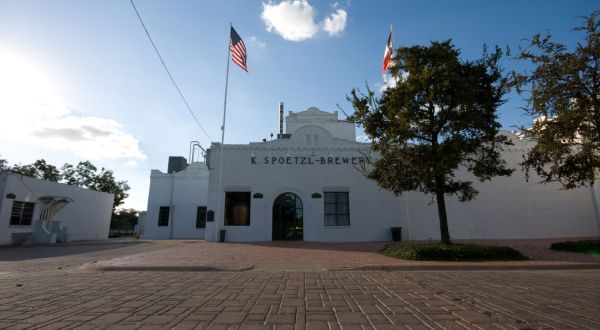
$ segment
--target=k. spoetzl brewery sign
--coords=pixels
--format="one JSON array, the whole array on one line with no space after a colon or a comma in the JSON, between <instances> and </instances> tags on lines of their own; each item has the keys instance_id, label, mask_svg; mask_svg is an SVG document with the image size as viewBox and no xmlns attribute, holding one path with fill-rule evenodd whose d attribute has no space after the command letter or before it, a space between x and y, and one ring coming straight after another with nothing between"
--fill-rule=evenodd
<instances>
[{"instance_id":1,"label":"k. spoetzl brewery sign","mask_svg":"<svg viewBox=\"0 0 600 330\"><path fill-rule=\"evenodd\" d=\"M308 155L306 156L250 156L250 164L255 165L360 165L365 163L366 158L361 156L326 156Z\"/></svg>"}]
</instances>

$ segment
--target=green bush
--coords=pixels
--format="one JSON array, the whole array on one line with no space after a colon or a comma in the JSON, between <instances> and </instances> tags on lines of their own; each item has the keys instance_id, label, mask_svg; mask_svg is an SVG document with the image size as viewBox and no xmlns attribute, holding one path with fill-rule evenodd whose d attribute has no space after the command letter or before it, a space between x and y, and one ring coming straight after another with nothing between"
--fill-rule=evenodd
<instances>
[{"instance_id":1,"label":"green bush","mask_svg":"<svg viewBox=\"0 0 600 330\"><path fill-rule=\"evenodd\" d=\"M499 260L524 260L529 259L518 251L509 247L495 246L487 246L468 244L451 244L430 243L426 244L417 244L413 245L393 244L388 245L382 250L382 254L395 258L413 260L461 261L476 261Z\"/></svg>"},{"instance_id":2,"label":"green bush","mask_svg":"<svg viewBox=\"0 0 600 330\"><path fill-rule=\"evenodd\" d=\"M585 240L583 241L568 241L556 243L553 243L550 248L553 250L564 251L570 252L585 253L590 254L596 256L600 255L600 240Z\"/></svg>"}]
</instances>

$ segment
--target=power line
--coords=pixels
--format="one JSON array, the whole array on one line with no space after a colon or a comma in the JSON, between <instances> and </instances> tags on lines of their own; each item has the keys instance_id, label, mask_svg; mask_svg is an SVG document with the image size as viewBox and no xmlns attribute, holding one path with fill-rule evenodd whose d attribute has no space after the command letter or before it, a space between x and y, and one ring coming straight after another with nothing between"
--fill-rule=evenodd
<instances>
[{"instance_id":1,"label":"power line","mask_svg":"<svg viewBox=\"0 0 600 330\"><path fill-rule=\"evenodd\" d=\"M141 24L144 29L147 36L151 43L163 66L175 88L179 94L185 105L188 111L191 115L197 124L203 132L208 138L212 144L212 140L211 138L194 114L191 108L174 79L172 75L166 65L154 42L150 35L148 30L145 25L133 1L134 0L130 0L131 4L133 7Z\"/></svg>"}]
</instances>

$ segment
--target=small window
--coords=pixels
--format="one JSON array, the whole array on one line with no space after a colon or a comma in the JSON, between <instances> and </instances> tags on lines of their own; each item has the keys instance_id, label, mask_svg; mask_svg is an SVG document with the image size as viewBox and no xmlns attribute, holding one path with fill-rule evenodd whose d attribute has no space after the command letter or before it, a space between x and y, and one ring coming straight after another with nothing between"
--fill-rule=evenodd
<instances>
[{"instance_id":1,"label":"small window","mask_svg":"<svg viewBox=\"0 0 600 330\"><path fill-rule=\"evenodd\" d=\"M250 226L250 200L251 192L226 192L225 199L225 215L224 224L227 226Z\"/></svg>"},{"instance_id":2,"label":"small window","mask_svg":"<svg viewBox=\"0 0 600 330\"><path fill-rule=\"evenodd\" d=\"M161 206L159 210L158 225L159 226L167 226L169 225L169 221L170 207L168 206Z\"/></svg>"},{"instance_id":3,"label":"small window","mask_svg":"<svg viewBox=\"0 0 600 330\"><path fill-rule=\"evenodd\" d=\"M13 201L10 220L10 225L15 226L31 226L35 204L35 203L26 202L20 201Z\"/></svg>"},{"instance_id":4,"label":"small window","mask_svg":"<svg viewBox=\"0 0 600 330\"><path fill-rule=\"evenodd\" d=\"M204 228L206 227L207 213L207 207L205 206L200 206L198 207L197 208L196 227L197 228Z\"/></svg>"},{"instance_id":5,"label":"small window","mask_svg":"<svg viewBox=\"0 0 600 330\"><path fill-rule=\"evenodd\" d=\"M349 201L349 192L324 192L324 208L325 226L350 226Z\"/></svg>"}]
</instances>

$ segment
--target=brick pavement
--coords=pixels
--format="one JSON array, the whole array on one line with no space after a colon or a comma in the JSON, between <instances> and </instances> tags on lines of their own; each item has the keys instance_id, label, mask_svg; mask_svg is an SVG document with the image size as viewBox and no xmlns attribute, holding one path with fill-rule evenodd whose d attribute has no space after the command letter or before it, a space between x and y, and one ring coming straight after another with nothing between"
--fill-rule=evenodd
<instances>
[{"instance_id":1,"label":"brick pavement","mask_svg":"<svg viewBox=\"0 0 600 330\"><path fill-rule=\"evenodd\" d=\"M153 249L140 253L105 260L87 266L103 270L226 270L234 271L249 270L282 271L357 270L423 270L446 269L507 269L592 268L600 268L600 258L587 255L553 251L549 249L550 243L556 240L548 240L472 241L480 244L505 245L513 246L532 259L528 261L472 262L438 262L401 260L387 257L377 253L388 243L384 242L360 243L281 242L239 243L215 243L200 241L189 241L178 244L170 243L169 248ZM158 247L168 243L162 242Z\"/></svg>"},{"instance_id":2,"label":"brick pavement","mask_svg":"<svg viewBox=\"0 0 600 330\"><path fill-rule=\"evenodd\" d=\"M37 250L0 249L0 329L111 329L132 328L155 329L171 328L182 329L452 329L524 329L553 328L600 329L600 270L551 270L505 271L491 270L467 271L317 271L308 264L308 270L297 269L292 271L264 270L219 272L211 271L102 271L81 265L143 255L154 252L176 259L183 246L196 245L177 242L120 245L111 249L80 247L43 258L27 259L22 257ZM300 254L300 249L290 249L288 259ZM23 253L21 258L9 258L6 252Z\"/></svg>"}]
</instances>

